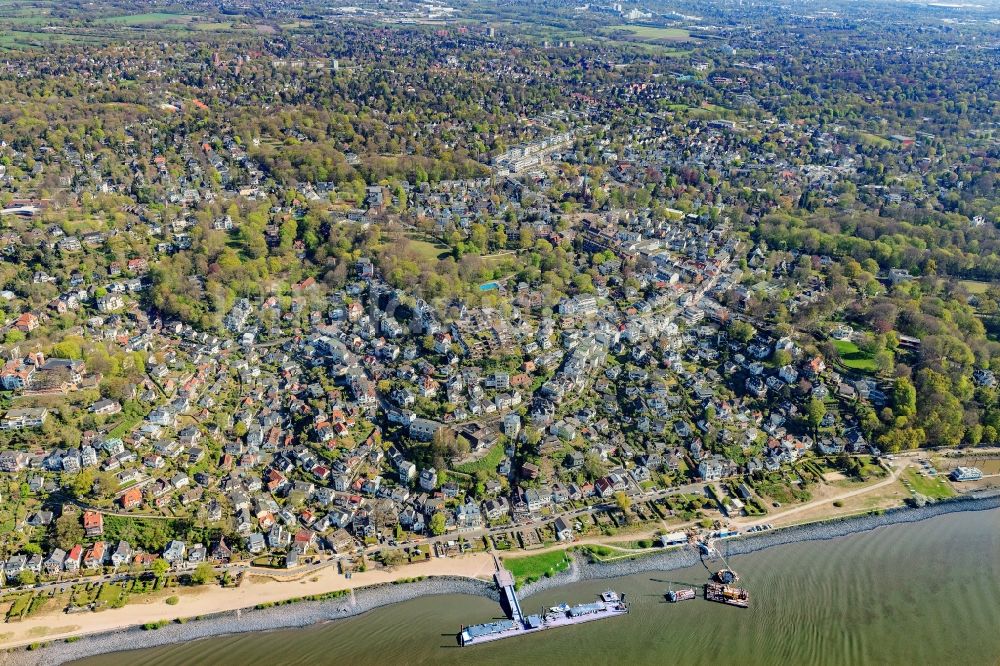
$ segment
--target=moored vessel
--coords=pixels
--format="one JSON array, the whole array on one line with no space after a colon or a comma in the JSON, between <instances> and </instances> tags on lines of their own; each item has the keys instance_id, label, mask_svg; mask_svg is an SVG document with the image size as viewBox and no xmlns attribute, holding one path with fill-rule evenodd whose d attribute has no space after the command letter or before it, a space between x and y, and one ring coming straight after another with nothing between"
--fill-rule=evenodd
<instances>
[{"instance_id":1,"label":"moored vessel","mask_svg":"<svg viewBox=\"0 0 1000 666\"><path fill-rule=\"evenodd\" d=\"M731 585L739 580L738 574L731 569L725 568L716 572L715 577L716 581L724 585Z\"/></svg>"},{"instance_id":2,"label":"moored vessel","mask_svg":"<svg viewBox=\"0 0 1000 666\"><path fill-rule=\"evenodd\" d=\"M668 590L665 595L667 601L673 603L696 598L696 591L692 588L684 588L677 590Z\"/></svg>"},{"instance_id":3,"label":"moored vessel","mask_svg":"<svg viewBox=\"0 0 1000 666\"><path fill-rule=\"evenodd\" d=\"M512 610L512 617L488 623L467 626L463 626L457 636L458 644L464 647L563 626L569 626L606 618L627 614L629 610L624 594L609 590L599 595L595 602L575 605L561 604L549 608L539 615L524 615L513 591L513 579L506 572L498 573L498 584L510 582L508 595L513 599L509 605Z\"/></svg>"},{"instance_id":4,"label":"moored vessel","mask_svg":"<svg viewBox=\"0 0 1000 666\"><path fill-rule=\"evenodd\" d=\"M748 608L749 604L749 593L745 589L733 586L710 582L705 585L705 598L708 600L744 608Z\"/></svg>"}]
</instances>

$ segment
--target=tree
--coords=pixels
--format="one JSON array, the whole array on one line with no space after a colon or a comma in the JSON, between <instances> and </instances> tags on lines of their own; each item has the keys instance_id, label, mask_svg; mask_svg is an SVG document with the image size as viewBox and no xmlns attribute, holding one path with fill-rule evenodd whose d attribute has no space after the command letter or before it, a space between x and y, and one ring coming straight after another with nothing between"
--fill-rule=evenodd
<instances>
[{"instance_id":1,"label":"tree","mask_svg":"<svg viewBox=\"0 0 1000 666\"><path fill-rule=\"evenodd\" d=\"M79 359L83 359L83 354L81 346L77 339L67 339L53 346L51 352L53 356L58 358Z\"/></svg>"},{"instance_id":2,"label":"tree","mask_svg":"<svg viewBox=\"0 0 1000 666\"><path fill-rule=\"evenodd\" d=\"M435 457L448 461L463 457L469 453L470 449L470 445L468 441L465 437L457 437L454 431L448 427L442 426L437 429L434 434L432 444L432 449Z\"/></svg>"},{"instance_id":3,"label":"tree","mask_svg":"<svg viewBox=\"0 0 1000 666\"><path fill-rule=\"evenodd\" d=\"M96 497L109 497L118 487L117 479L113 472L105 470L96 472L92 486L92 494Z\"/></svg>"},{"instance_id":4,"label":"tree","mask_svg":"<svg viewBox=\"0 0 1000 666\"><path fill-rule=\"evenodd\" d=\"M816 431L827 412L825 403L821 400L815 397L810 399L806 406L806 419L810 426Z\"/></svg>"},{"instance_id":5,"label":"tree","mask_svg":"<svg viewBox=\"0 0 1000 666\"><path fill-rule=\"evenodd\" d=\"M207 562L201 562L190 576L192 584L199 585L203 585L213 581L215 578L215 572L211 563Z\"/></svg>"},{"instance_id":6,"label":"tree","mask_svg":"<svg viewBox=\"0 0 1000 666\"><path fill-rule=\"evenodd\" d=\"M614 494L615 503L617 507L626 514L628 514L631 508L632 502L631 498L623 491L619 491Z\"/></svg>"},{"instance_id":7,"label":"tree","mask_svg":"<svg viewBox=\"0 0 1000 666\"><path fill-rule=\"evenodd\" d=\"M735 340L744 343L748 342L756 335L756 331L752 325L742 320L734 320L729 327L729 335Z\"/></svg>"},{"instance_id":8,"label":"tree","mask_svg":"<svg viewBox=\"0 0 1000 666\"><path fill-rule=\"evenodd\" d=\"M936 372L928 367L918 371L916 385L918 389L918 421L925 430L927 443L931 445L951 447L958 445L965 434L964 411L961 401L955 395L955 387L946 375Z\"/></svg>"},{"instance_id":9,"label":"tree","mask_svg":"<svg viewBox=\"0 0 1000 666\"><path fill-rule=\"evenodd\" d=\"M32 571L27 569L20 572L18 576L18 580L20 585L30 585L34 584L37 580L36 574Z\"/></svg>"},{"instance_id":10,"label":"tree","mask_svg":"<svg viewBox=\"0 0 1000 666\"><path fill-rule=\"evenodd\" d=\"M91 492L96 476L95 469L87 468L82 470L72 478L69 482L64 484L76 498L82 498Z\"/></svg>"},{"instance_id":11,"label":"tree","mask_svg":"<svg viewBox=\"0 0 1000 666\"><path fill-rule=\"evenodd\" d=\"M982 442L984 429L982 425L977 423L967 428L964 439L964 443L970 446L977 446Z\"/></svg>"},{"instance_id":12,"label":"tree","mask_svg":"<svg viewBox=\"0 0 1000 666\"><path fill-rule=\"evenodd\" d=\"M160 578L164 576L170 568L170 564L164 558L158 558L151 563L151 570L156 577Z\"/></svg>"},{"instance_id":13,"label":"tree","mask_svg":"<svg viewBox=\"0 0 1000 666\"><path fill-rule=\"evenodd\" d=\"M606 471L606 466L597 454L589 452L585 454L584 461L584 471L588 479L597 479L605 475Z\"/></svg>"},{"instance_id":14,"label":"tree","mask_svg":"<svg viewBox=\"0 0 1000 666\"><path fill-rule=\"evenodd\" d=\"M896 379L893 390L893 404L896 415L910 417L916 413L917 403L917 394L916 389L910 379L906 377L900 377Z\"/></svg>"},{"instance_id":15,"label":"tree","mask_svg":"<svg viewBox=\"0 0 1000 666\"><path fill-rule=\"evenodd\" d=\"M901 451L916 449L921 446L925 441L925 431L921 428L892 428L877 439L878 446L887 452L894 453Z\"/></svg>"},{"instance_id":16,"label":"tree","mask_svg":"<svg viewBox=\"0 0 1000 666\"><path fill-rule=\"evenodd\" d=\"M441 536L446 530L446 518L443 512L436 512L431 518L429 525L431 533L435 536Z\"/></svg>"},{"instance_id":17,"label":"tree","mask_svg":"<svg viewBox=\"0 0 1000 666\"><path fill-rule=\"evenodd\" d=\"M882 349L875 354L874 361L877 371L882 374L888 373L894 366L894 356L892 352Z\"/></svg>"},{"instance_id":18,"label":"tree","mask_svg":"<svg viewBox=\"0 0 1000 666\"><path fill-rule=\"evenodd\" d=\"M64 511L62 515L56 520L55 529L55 538L60 547L67 551L77 544L83 542L85 536L79 514L74 511Z\"/></svg>"}]
</instances>

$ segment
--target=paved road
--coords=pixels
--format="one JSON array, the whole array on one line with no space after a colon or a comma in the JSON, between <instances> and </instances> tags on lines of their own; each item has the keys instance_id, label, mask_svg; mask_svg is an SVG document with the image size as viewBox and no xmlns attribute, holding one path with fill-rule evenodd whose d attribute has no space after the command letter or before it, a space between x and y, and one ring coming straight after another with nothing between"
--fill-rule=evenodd
<instances>
[{"instance_id":1,"label":"paved road","mask_svg":"<svg viewBox=\"0 0 1000 666\"><path fill-rule=\"evenodd\" d=\"M617 504L613 502L601 502L524 522L490 528L482 528L457 535L451 534L432 536L400 543L395 546L384 544L370 546L361 551L367 557L387 549L413 548L453 540L460 536L467 540L545 526L561 517L571 523L581 517L617 509ZM770 514L755 522L741 523L740 528L745 529L809 510L818 506L864 494L896 482L906 467L909 458L921 456L921 452L912 452L896 457L905 459L891 462L893 469L889 477L874 484L832 497L789 508L777 514ZM220 574L227 572L234 576L243 573L281 578L296 577L331 566L355 553L326 557L315 563L289 570L255 567L246 562L216 566L215 571ZM130 578L129 572L116 572L80 579L70 579L30 586L10 588L45 592L54 589L68 590L74 583L99 582L118 582ZM633 492L629 495L636 501L651 501L679 494L704 494L707 482L695 482L676 487L647 492ZM582 540L577 543L600 542L600 538ZM170 576L182 576L189 572L170 572ZM558 544L550 548L563 548L566 544Z\"/></svg>"}]
</instances>

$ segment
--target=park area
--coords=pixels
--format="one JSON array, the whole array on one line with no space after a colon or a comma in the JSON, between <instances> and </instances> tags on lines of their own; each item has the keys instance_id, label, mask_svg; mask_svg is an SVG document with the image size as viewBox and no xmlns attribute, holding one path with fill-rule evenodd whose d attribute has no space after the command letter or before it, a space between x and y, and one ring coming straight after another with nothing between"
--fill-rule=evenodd
<instances>
[{"instance_id":1,"label":"park area","mask_svg":"<svg viewBox=\"0 0 1000 666\"><path fill-rule=\"evenodd\" d=\"M102 12L89 16L87 22L76 22L74 12L67 13L64 4L55 0L36 0L30 4L4 0L0 0L0 20L6 28L0 35L0 49L39 49L72 44L106 44L116 39L155 32L168 39L177 36L188 37L198 34L205 34L255 31L258 26L243 22L233 22L223 17L217 20L199 15L167 12L152 12L133 14Z\"/></svg>"},{"instance_id":2,"label":"park area","mask_svg":"<svg viewBox=\"0 0 1000 666\"><path fill-rule=\"evenodd\" d=\"M684 29L641 25L619 25L612 26L607 30L615 36L627 36L640 41L657 42L673 42L686 41L692 38L689 31Z\"/></svg>"},{"instance_id":3,"label":"park area","mask_svg":"<svg viewBox=\"0 0 1000 666\"><path fill-rule=\"evenodd\" d=\"M503 565L514 577L518 589L524 585L532 583L544 577L549 577L567 569L571 562L569 554L565 551L559 550L531 556L504 560Z\"/></svg>"},{"instance_id":4,"label":"park area","mask_svg":"<svg viewBox=\"0 0 1000 666\"><path fill-rule=\"evenodd\" d=\"M903 474L903 483L915 492L929 499L935 500L946 499L955 495L955 491L948 482L941 476L930 477L921 473L914 468L910 468Z\"/></svg>"},{"instance_id":5,"label":"park area","mask_svg":"<svg viewBox=\"0 0 1000 666\"><path fill-rule=\"evenodd\" d=\"M873 373L876 368L875 362L873 356L863 351L853 342L846 340L835 340L834 344L844 366L852 370L865 373Z\"/></svg>"}]
</instances>

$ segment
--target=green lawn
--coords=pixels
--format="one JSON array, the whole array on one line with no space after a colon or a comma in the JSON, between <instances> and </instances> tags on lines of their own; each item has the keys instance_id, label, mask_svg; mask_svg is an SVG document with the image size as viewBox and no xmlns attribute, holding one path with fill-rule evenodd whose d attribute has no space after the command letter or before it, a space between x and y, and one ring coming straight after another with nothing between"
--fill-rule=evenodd
<instances>
[{"instance_id":1,"label":"green lawn","mask_svg":"<svg viewBox=\"0 0 1000 666\"><path fill-rule=\"evenodd\" d=\"M144 416L137 414L131 414L133 415L128 415L114 428L109 432L108 437L111 438L122 438L144 419Z\"/></svg>"},{"instance_id":2,"label":"green lawn","mask_svg":"<svg viewBox=\"0 0 1000 666\"><path fill-rule=\"evenodd\" d=\"M515 577L516 585L519 588L525 584L534 582L545 576L549 576L567 569L570 564L569 555L564 551L556 551L530 556L504 560L504 566Z\"/></svg>"},{"instance_id":3,"label":"green lawn","mask_svg":"<svg viewBox=\"0 0 1000 666\"><path fill-rule=\"evenodd\" d=\"M166 12L151 12L147 13L115 16L98 19L97 23L110 26L120 26L141 29L155 29L206 32L231 31L235 29L232 23L207 20L197 16L186 14L177 14Z\"/></svg>"},{"instance_id":4,"label":"green lawn","mask_svg":"<svg viewBox=\"0 0 1000 666\"><path fill-rule=\"evenodd\" d=\"M947 481L941 477L932 478L919 474L916 470L911 468L905 472L904 477L914 491L923 495L928 498L937 500L950 498L955 495L955 491Z\"/></svg>"},{"instance_id":5,"label":"green lawn","mask_svg":"<svg viewBox=\"0 0 1000 666\"><path fill-rule=\"evenodd\" d=\"M33 27L45 25L54 22L46 12L41 14L19 15L15 16L11 15L2 16L2 20L10 26L21 26Z\"/></svg>"},{"instance_id":6,"label":"green lawn","mask_svg":"<svg viewBox=\"0 0 1000 666\"><path fill-rule=\"evenodd\" d=\"M88 35L78 35L52 31L27 31L10 30L0 33L0 48L39 48L51 44L88 43L95 43L102 42L101 38Z\"/></svg>"},{"instance_id":7,"label":"green lawn","mask_svg":"<svg viewBox=\"0 0 1000 666\"><path fill-rule=\"evenodd\" d=\"M70 599L70 603L75 606L83 606L92 602L96 599L97 589L89 584L79 584L73 586Z\"/></svg>"},{"instance_id":8,"label":"green lawn","mask_svg":"<svg viewBox=\"0 0 1000 666\"><path fill-rule=\"evenodd\" d=\"M43 610L47 604L51 601L51 597L45 594L39 594L32 599L29 607L23 616L26 617L39 612Z\"/></svg>"},{"instance_id":9,"label":"green lawn","mask_svg":"<svg viewBox=\"0 0 1000 666\"><path fill-rule=\"evenodd\" d=\"M435 262L451 254L451 249L447 246L430 237L419 234L404 234L406 235L386 236L383 240L384 245L402 245L408 250L416 254L418 259L429 262Z\"/></svg>"},{"instance_id":10,"label":"green lawn","mask_svg":"<svg viewBox=\"0 0 1000 666\"><path fill-rule=\"evenodd\" d=\"M416 252L422 259L429 260L437 260L450 253L449 247L439 244L437 244L422 240L416 240L410 239L406 247Z\"/></svg>"},{"instance_id":11,"label":"green lawn","mask_svg":"<svg viewBox=\"0 0 1000 666\"><path fill-rule=\"evenodd\" d=\"M861 351L856 344L850 341L842 340L834 340L834 345L838 351L843 365L850 369L856 370L862 372L871 373L875 371L876 367L872 356Z\"/></svg>"},{"instance_id":12,"label":"green lawn","mask_svg":"<svg viewBox=\"0 0 1000 666\"><path fill-rule=\"evenodd\" d=\"M782 504L791 504L797 502L805 502L811 499L811 493L804 488L788 482L777 473L773 473L762 479L755 480L752 484L754 491L771 501L776 501Z\"/></svg>"},{"instance_id":13,"label":"green lawn","mask_svg":"<svg viewBox=\"0 0 1000 666\"><path fill-rule=\"evenodd\" d=\"M890 148L894 145L889 139L867 132L859 132L858 134L860 143L861 142L868 145L873 145L878 148L885 149Z\"/></svg>"},{"instance_id":14,"label":"green lawn","mask_svg":"<svg viewBox=\"0 0 1000 666\"><path fill-rule=\"evenodd\" d=\"M192 30L205 32L236 31L245 30L245 27L238 27L231 23L206 21L202 21L188 24L188 26Z\"/></svg>"},{"instance_id":15,"label":"green lawn","mask_svg":"<svg viewBox=\"0 0 1000 666\"><path fill-rule=\"evenodd\" d=\"M872 457L855 458L858 465L856 474L861 481L866 481L875 478L880 478L887 475L886 469L876 463Z\"/></svg>"},{"instance_id":16,"label":"green lawn","mask_svg":"<svg viewBox=\"0 0 1000 666\"><path fill-rule=\"evenodd\" d=\"M194 17L190 15L168 13L162 12L153 12L149 13L124 15L98 19L98 23L112 24L134 26L158 26L167 23L186 23L191 21Z\"/></svg>"},{"instance_id":17,"label":"green lawn","mask_svg":"<svg viewBox=\"0 0 1000 666\"><path fill-rule=\"evenodd\" d=\"M102 585L97 596L97 601L101 604L109 605L110 606L116 604L121 599L125 592L125 591L121 585L110 585L106 584Z\"/></svg>"},{"instance_id":18,"label":"green lawn","mask_svg":"<svg viewBox=\"0 0 1000 666\"><path fill-rule=\"evenodd\" d=\"M690 32L684 29L637 25L618 25L609 27L608 30L614 32L626 32L641 40L656 41L685 41L690 39Z\"/></svg>"},{"instance_id":19,"label":"green lawn","mask_svg":"<svg viewBox=\"0 0 1000 666\"><path fill-rule=\"evenodd\" d=\"M497 469L505 454L505 450L503 445L498 443L482 458L473 462L457 465L455 466L455 470L466 474L473 475L478 471L493 472Z\"/></svg>"},{"instance_id":20,"label":"green lawn","mask_svg":"<svg viewBox=\"0 0 1000 666\"><path fill-rule=\"evenodd\" d=\"M15 599L7 614L8 621L15 618L19 618L27 611L33 597L32 593L27 593L19 596Z\"/></svg>"},{"instance_id":21,"label":"green lawn","mask_svg":"<svg viewBox=\"0 0 1000 666\"><path fill-rule=\"evenodd\" d=\"M141 579L133 579L130 583L130 587L129 591L134 594L142 594L149 593L157 589L158 578L148 577Z\"/></svg>"},{"instance_id":22,"label":"green lawn","mask_svg":"<svg viewBox=\"0 0 1000 666\"><path fill-rule=\"evenodd\" d=\"M135 546L151 551L159 551L172 539L189 540L202 537L207 528L195 527L192 522L182 518L142 518L106 515L104 522L104 537L106 541L113 543L119 540L124 540Z\"/></svg>"},{"instance_id":23,"label":"green lawn","mask_svg":"<svg viewBox=\"0 0 1000 666\"><path fill-rule=\"evenodd\" d=\"M425 259L430 260L436 260L450 254L451 250L448 246L439 242L432 237L425 236L421 234L406 234L405 239L406 247L412 250Z\"/></svg>"},{"instance_id":24,"label":"green lawn","mask_svg":"<svg viewBox=\"0 0 1000 666\"><path fill-rule=\"evenodd\" d=\"M989 283L975 280L962 280L958 282L971 294L977 295L985 293L990 285Z\"/></svg>"}]
</instances>

